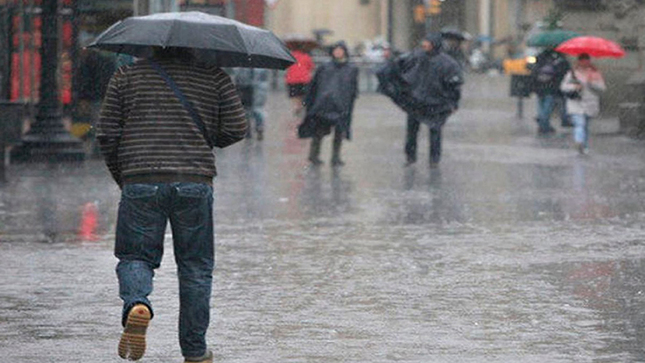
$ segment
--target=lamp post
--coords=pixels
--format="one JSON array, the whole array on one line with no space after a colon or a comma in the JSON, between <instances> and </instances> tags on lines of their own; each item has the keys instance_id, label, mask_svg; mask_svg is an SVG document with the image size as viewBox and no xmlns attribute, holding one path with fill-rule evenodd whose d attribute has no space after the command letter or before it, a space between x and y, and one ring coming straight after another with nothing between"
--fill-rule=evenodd
<instances>
[{"instance_id":1,"label":"lamp post","mask_svg":"<svg viewBox=\"0 0 645 363\"><path fill-rule=\"evenodd\" d=\"M12 160L25 162L36 161L58 162L63 161L82 161L86 157L81 141L69 133L63 126L58 84L57 80L58 60L58 0L42 0L42 27L41 32L42 36L41 55L42 62L41 71L40 96L36 118L29 131L22 139L22 144L13 151Z\"/></svg>"}]
</instances>

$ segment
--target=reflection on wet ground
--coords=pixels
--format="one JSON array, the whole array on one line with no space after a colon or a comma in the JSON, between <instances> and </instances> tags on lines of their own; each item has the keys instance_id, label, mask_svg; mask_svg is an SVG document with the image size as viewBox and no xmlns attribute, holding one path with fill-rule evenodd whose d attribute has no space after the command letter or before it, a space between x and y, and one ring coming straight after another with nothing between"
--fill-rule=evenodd
<instances>
[{"instance_id":1,"label":"reflection on wet ground","mask_svg":"<svg viewBox=\"0 0 645 363\"><path fill-rule=\"evenodd\" d=\"M287 102L280 93L271 100L271 123L264 142L249 140L218 153L216 200L217 265L213 299L214 315L210 338L218 360L230 362L573 362L645 362L644 327L645 236L643 229L645 210L645 145L618 135L593 135L592 155L580 158L570 147L568 129L549 139L536 139L532 120L516 120L512 102L479 90L491 80L473 79L467 88L465 105L446 127L444 159L439 169L428 169L425 134L421 132L419 164L403 168L404 115L378 95L363 95L356 107L354 140L344 145L345 168L329 167L329 139L322 148L328 164L314 169L305 162L309 142L294 137L298 121L287 114ZM119 305L111 249L119 193L99 160L73 166L15 165L10 170L8 183L0 188L0 279L0 355L14 362L116 362ZM171 247L156 277L153 299L157 315L151 326L147 362L176 361L180 354L176 343L177 293Z\"/></svg>"}]
</instances>

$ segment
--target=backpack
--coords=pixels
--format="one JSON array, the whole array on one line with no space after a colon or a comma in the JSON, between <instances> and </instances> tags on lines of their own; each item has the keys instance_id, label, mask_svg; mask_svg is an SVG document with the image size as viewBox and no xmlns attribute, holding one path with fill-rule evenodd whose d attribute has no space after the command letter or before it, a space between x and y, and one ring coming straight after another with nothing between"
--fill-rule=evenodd
<instances>
[{"instance_id":1,"label":"backpack","mask_svg":"<svg viewBox=\"0 0 645 363\"><path fill-rule=\"evenodd\" d=\"M550 62L540 66L537 70L535 74L535 80L539 83L544 84L551 83L555 81L556 74L556 70L552 62Z\"/></svg>"}]
</instances>

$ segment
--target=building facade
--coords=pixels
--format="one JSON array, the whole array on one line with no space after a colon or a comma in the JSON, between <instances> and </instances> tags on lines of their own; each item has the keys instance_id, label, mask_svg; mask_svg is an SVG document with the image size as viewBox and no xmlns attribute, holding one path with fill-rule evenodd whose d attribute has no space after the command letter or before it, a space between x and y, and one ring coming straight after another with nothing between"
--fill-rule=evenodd
<instances>
[{"instance_id":1,"label":"building facade","mask_svg":"<svg viewBox=\"0 0 645 363\"><path fill-rule=\"evenodd\" d=\"M392 1L384 0L329 0L325 1L313 0L280 0L267 10L266 17L266 27L280 37L296 34L313 37L315 32L328 31L324 39L330 42L345 40L352 48L359 45L362 41L380 38L387 38L388 30L388 4ZM405 2L408 0L398 0L395 2Z\"/></svg>"}]
</instances>

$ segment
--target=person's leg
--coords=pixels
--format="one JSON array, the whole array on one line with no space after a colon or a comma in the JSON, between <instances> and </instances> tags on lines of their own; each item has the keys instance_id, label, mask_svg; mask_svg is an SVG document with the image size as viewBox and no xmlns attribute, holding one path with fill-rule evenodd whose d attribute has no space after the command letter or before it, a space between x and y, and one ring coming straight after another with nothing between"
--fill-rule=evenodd
<instances>
[{"instance_id":1,"label":"person's leg","mask_svg":"<svg viewBox=\"0 0 645 363\"><path fill-rule=\"evenodd\" d=\"M323 164L319 157L321 149L322 137L317 135L313 137L312 137L310 149L309 160L312 164L317 165Z\"/></svg>"},{"instance_id":2,"label":"person's leg","mask_svg":"<svg viewBox=\"0 0 645 363\"><path fill-rule=\"evenodd\" d=\"M555 100L553 95L544 95L538 97L538 124L540 133L549 133L555 131L550 124L550 118L554 108L554 104Z\"/></svg>"},{"instance_id":3,"label":"person's leg","mask_svg":"<svg viewBox=\"0 0 645 363\"><path fill-rule=\"evenodd\" d=\"M146 321L129 322L129 314L134 307L143 304L149 311L149 320L153 315L151 304L148 298L153 288L154 269L158 268L162 259L164 235L167 222L167 215L159 206L163 186L158 184L126 184L123 188L121 200L119 206L116 232L115 255L119 260L116 269L119 285L119 295L123 301L122 324L125 328L119 344L119 355L125 359L139 359L145 351L145 329L147 325Z\"/></svg>"},{"instance_id":4,"label":"person's leg","mask_svg":"<svg viewBox=\"0 0 645 363\"><path fill-rule=\"evenodd\" d=\"M263 139L264 129L264 123L266 115L266 113L263 108L259 107L254 107L253 112L253 117L255 121L255 127L257 134L258 141Z\"/></svg>"},{"instance_id":5,"label":"person's leg","mask_svg":"<svg viewBox=\"0 0 645 363\"><path fill-rule=\"evenodd\" d=\"M244 106L247 124L247 129L246 138L252 138L252 121L253 115L252 108L248 107Z\"/></svg>"},{"instance_id":6,"label":"person's leg","mask_svg":"<svg viewBox=\"0 0 645 363\"><path fill-rule=\"evenodd\" d=\"M442 146L442 129L439 125L435 127L430 127L429 133L430 147L430 165L435 166L439 164L441 158Z\"/></svg>"},{"instance_id":7,"label":"person's leg","mask_svg":"<svg viewBox=\"0 0 645 363\"><path fill-rule=\"evenodd\" d=\"M302 98L298 96L295 96L291 98L292 108L295 115L300 116L303 107L302 102Z\"/></svg>"},{"instance_id":8,"label":"person's leg","mask_svg":"<svg viewBox=\"0 0 645 363\"><path fill-rule=\"evenodd\" d=\"M589 126L592 118L586 115L583 117L585 118L584 135L584 140L583 142L585 150L589 148Z\"/></svg>"},{"instance_id":9,"label":"person's leg","mask_svg":"<svg viewBox=\"0 0 645 363\"><path fill-rule=\"evenodd\" d=\"M566 104L566 98L561 95L558 95L557 98L558 102L557 103L560 112L561 126L564 127L572 127L574 126L569 114L567 113Z\"/></svg>"},{"instance_id":10,"label":"person's leg","mask_svg":"<svg viewBox=\"0 0 645 363\"><path fill-rule=\"evenodd\" d=\"M341 149L344 133L340 131L336 126L334 129L334 135L332 151L332 157L331 161L332 165L337 166L341 166L345 163L341 160L340 155Z\"/></svg>"},{"instance_id":11,"label":"person's leg","mask_svg":"<svg viewBox=\"0 0 645 363\"><path fill-rule=\"evenodd\" d=\"M586 124L585 115L581 114L571 114L570 117L571 120L574 125L574 131L573 133L575 145L579 152L583 152L585 147L586 131Z\"/></svg>"},{"instance_id":12,"label":"person's leg","mask_svg":"<svg viewBox=\"0 0 645 363\"><path fill-rule=\"evenodd\" d=\"M213 188L207 184L189 183L172 183L172 209L170 216L174 245L175 258L178 272L180 301L179 326L179 339L183 356L192 358L204 356L207 352L206 335L210 319L210 303L212 287L212 277L214 266L213 201Z\"/></svg>"},{"instance_id":13,"label":"person's leg","mask_svg":"<svg viewBox=\"0 0 645 363\"><path fill-rule=\"evenodd\" d=\"M408 115L407 122L405 152L408 164L416 163L417 157L417 139L420 126L420 123L417 119L410 115Z\"/></svg>"}]
</instances>

